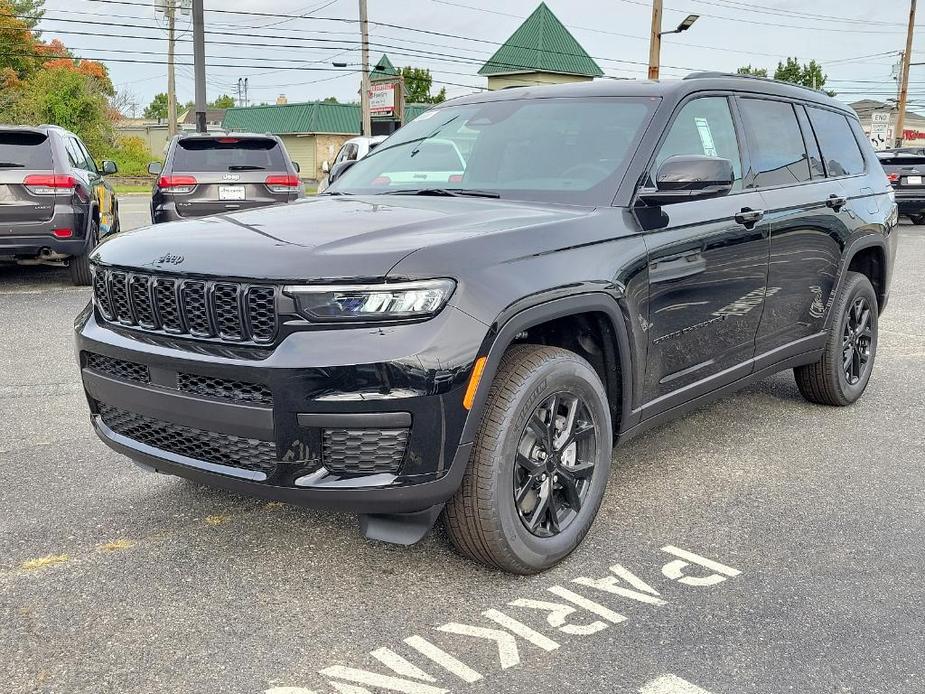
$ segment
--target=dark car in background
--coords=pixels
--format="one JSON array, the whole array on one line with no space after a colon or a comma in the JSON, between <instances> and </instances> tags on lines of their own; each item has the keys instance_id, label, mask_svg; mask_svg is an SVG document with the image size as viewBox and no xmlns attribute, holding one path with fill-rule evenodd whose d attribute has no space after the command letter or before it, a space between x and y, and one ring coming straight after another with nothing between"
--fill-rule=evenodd
<instances>
[{"instance_id":1,"label":"dark car in background","mask_svg":"<svg viewBox=\"0 0 925 694\"><path fill-rule=\"evenodd\" d=\"M877 152L877 156L894 190L896 200L900 214L908 217L916 225L925 224L925 154L917 153L910 148Z\"/></svg>"},{"instance_id":2,"label":"dark car in background","mask_svg":"<svg viewBox=\"0 0 925 694\"><path fill-rule=\"evenodd\" d=\"M812 403L846 407L862 396L874 369L879 315L887 305L897 240L897 213L892 191L853 111L821 92L763 79L695 74L683 80L593 82L476 94L440 104L392 135L369 155L345 168L326 194L288 205L145 229L103 243L94 253L94 300L76 319L77 349L93 427L104 442L147 468L266 498L356 512L368 537L409 544L421 538L442 511L451 540L463 554L493 567L527 575L548 568L574 550L593 524L610 476L613 445L774 373L793 368L799 392ZM452 142L462 169L435 181L426 144ZM715 436L749 436L745 414ZM806 414L818 435L826 416Z\"/></svg>"},{"instance_id":3,"label":"dark car in background","mask_svg":"<svg viewBox=\"0 0 925 694\"><path fill-rule=\"evenodd\" d=\"M72 281L78 285L90 285L91 279L88 255L99 240L119 231L118 203L113 189L104 176L117 172L116 163L103 160L99 168L84 144L76 135L58 126L46 125L34 127L0 125L0 260L26 265L68 265Z\"/></svg>"},{"instance_id":4,"label":"dark car in background","mask_svg":"<svg viewBox=\"0 0 925 694\"><path fill-rule=\"evenodd\" d=\"M164 164L152 163L148 171L158 177L153 188L151 216L153 224L231 212L293 201L305 196L298 165L291 160L280 138L274 135L236 134L226 135L186 134L175 137L169 144Z\"/></svg>"}]
</instances>

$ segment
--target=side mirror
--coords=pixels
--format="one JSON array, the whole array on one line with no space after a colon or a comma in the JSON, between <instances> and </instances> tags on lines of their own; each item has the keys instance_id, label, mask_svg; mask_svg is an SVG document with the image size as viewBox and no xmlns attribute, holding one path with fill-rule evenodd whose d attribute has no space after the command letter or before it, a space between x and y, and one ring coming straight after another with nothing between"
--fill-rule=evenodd
<instances>
[{"instance_id":1,"label":"side mirror","mask_svg":"<svg viewBox=\"0 0 925 694\"><path fill-rule=\"evenodd\" d=\"M153 162L148 165L147 169L148 173L154 176L160 175L163 169L162 163L158 162Z\"/></svg>"},{"instance_id":2,"label":"side mirror","mask_svg":"<svg viewBox=\"0 0 925 694\"><path fill-rule=\"evenodd\" d=\"M321 169L323 173L328 174L330 171L330 166L328 161L324 160L321 165Z\"/></svg>"},{"instance_id":3,"label":"side mirror","mask_svg":"<svg viewBox=\"0 0 925 694\"><path fill-rule=\"evenodd\" d=\"M102 166L102 171L103 175L109 175L114 174L118 172L118 168L117 164L113 161L109 160L104 160L101 162Z\"/></svg>"},{"instance_id":4,"label":"side mirror","mask_svg":"<svg viewBox=\"0 0 925 694\"><path fill-rule=\"evenodd\" d=\"M663 205L692 200L718 197L728 194L732 189L735 179L731 161L723 158L700 155L678 155L666 159L656 172L656 188L644 188L639 191L639 197L648 204Z\"/></svg>"},{"instance_id":5,"label":"side mirror","mask_svg":"<svg viewBox=\"0 0 925 694\"><path fill-rule=\"evenodd\" d=\"M294 168L297 173L300 173L300 166L298 162L293 161L292 164Z\"/></svg>"},{"instance_id":6,"label":"side mirror","mask_svg":"<svg viewBox=\"0 0 925 694\"><path fill-rule=\"evenodd\" d=\"M356 164L357 160L344 160L331 167L328 176L329 184L333 184L343 173L355 164Z\"/></svg>"}]
</instances>

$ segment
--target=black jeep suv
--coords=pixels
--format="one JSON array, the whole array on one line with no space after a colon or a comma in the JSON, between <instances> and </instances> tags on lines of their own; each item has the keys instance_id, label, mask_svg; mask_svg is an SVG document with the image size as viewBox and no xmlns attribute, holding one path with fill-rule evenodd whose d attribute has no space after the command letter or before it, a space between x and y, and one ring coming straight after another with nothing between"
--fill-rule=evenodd
<instances>
[{"instance_id":1,"label":"black jeep suv","mask_svg":"<svg viewBox=\"0 0 925 694\"><path fill-rule=\"evenodd\" d=\"M581 542L599 509L610 471L612 445L773 372L793 368L800 391L812 402L843 406L857 401L869 381L876 353L878 316L886 305L896 244L897 211L892 190L853 113L821 92L759 79L699 74L674 82L600 82L479 94L450 101L420 116L340 175L326 195L294 204L145 229L104 242L94 253L94 299L77 320L79 359L94 428L105 443L147 468L266 498L356 512L368 537L408 543L422 537L442 510L453 542L466 556L512 572L535 573L561 560ZM433 139L454 143L465 170L438 172L424 155Z\"/></svg>"},{"instance_id":2,"label":"black jeep suv","mask_svg":"<svg viewBox=\"0 0 925 694\"><path fill-rule=\"evenodd\" d=\"M60 127L48 125L29 127L0 125L0 259L25 264L68 264L73 282L79 285L90 285L89 254L100 238L119 231L118 206L114 190L103 176L117 172L115 162L104 161L99 169L84 145L76 135Z\"/></svg>"},{"instance_id":3,"label":"black jeep suv","mask_svg":"<svg viewBox=\"0 0 925 694\"><path fill-rule=\"evenodd\" d=\"M304 196L304 188L298 173L298 165L291 160L280 138L274 135L257 135L237 133L226 135L189 134L178 135L169 143L164 165L156 162L149 165L149 173L158 176L153 187L151 217L154 224L213 214L234 212L273 204L291 202Z\"/></svg>"}]
</instances>

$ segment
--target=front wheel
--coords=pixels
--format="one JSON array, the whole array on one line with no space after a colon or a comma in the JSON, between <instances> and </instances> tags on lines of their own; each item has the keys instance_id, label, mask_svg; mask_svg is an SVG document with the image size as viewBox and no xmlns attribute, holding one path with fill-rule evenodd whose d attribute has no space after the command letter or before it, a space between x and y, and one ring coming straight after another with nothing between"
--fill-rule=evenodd
<instances>
[{"instance_id":1,"label":"front wheel","mask_svg":"<svg viewBox=\"0 0 925 694\"><path fill-rule=\"evenodd\" d=\"M845 406L854 403L864 392L871 376L877 347L878 333L878 305L876 295L870 281L865 275L850 271L846 276L843 288L832 309L834 313L833 322L823 354L818 362L793 369L796 382L802 395L811 402L835 406Z\"/></svg>"},{"instance_id":2,"label":"front wheel","mask_svg":"<svg viewBox=\"0 0 925 694\"><path fill-rule=\"evenodd\" d=\"M459 490L446 507L447 528L454 544L461 553L481 563L513 573L529 575L548 569L572 552L582 541L600 508L611 466L612 432L607 395L595 370L577 354L563 349L536 345L515 345L504 356L491 388L468 468Z\"/></svg>"}]
</instances>

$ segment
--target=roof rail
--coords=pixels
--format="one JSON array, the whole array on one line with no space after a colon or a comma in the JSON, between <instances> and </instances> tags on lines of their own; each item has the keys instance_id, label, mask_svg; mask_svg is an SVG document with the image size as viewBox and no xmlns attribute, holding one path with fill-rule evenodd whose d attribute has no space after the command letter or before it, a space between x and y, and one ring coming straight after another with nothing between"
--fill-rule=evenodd
<instances>
[{"instance_id":1,"label":"roof rail","mask_svg":"<svg viewBox=\"0 0 925 694\"><path fill-rule=\"evenodd\" d=\"M721 71L702 71L690 73L683 77L682 80L699 79L722 78L737 78L772 82L790 86L810 91L814 93L822 94L828 96L823 89L816 89L803 85L784 81L768 77L748 74L720 72Z\"/></svg>"}]
</instances>

